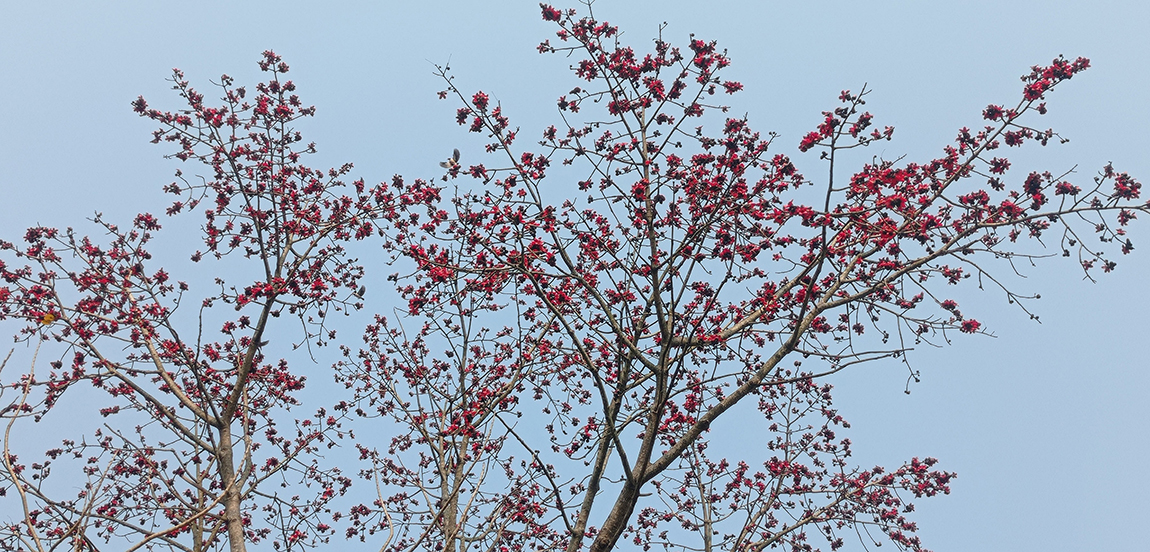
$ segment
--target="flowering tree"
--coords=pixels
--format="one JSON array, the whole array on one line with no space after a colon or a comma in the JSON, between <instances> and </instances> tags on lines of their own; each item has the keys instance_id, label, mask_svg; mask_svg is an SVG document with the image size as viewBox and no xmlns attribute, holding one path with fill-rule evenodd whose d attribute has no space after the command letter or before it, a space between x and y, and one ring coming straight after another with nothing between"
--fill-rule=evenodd
<instances>
[{"instance_id":1,"label":"flowering tree","mask_svg":"<svg viewBox=\"0 0 1150 552\"><path fill-rule=\"evenodd\" d=\"M335 335L326 326L326 315L351 307L362 271L341 244L370 234L381 203L360 181L349 192L341 179L351 166L324 171L313 170L300 161L315 145L303 145L292 123L315 112L299 102L293 82L280 80L289 69L273 52L266 52L259 66L272 77L251 98L226 75L221 78L222 105L213 108L176 71L172 82L188 108L174 113L150 109L142 97L132 104L137 113L161 124L153 141L177 144L179 160L200 162L210 168L210 178L196 183L182 177L165 190L180 197L167 211L169 215L196 209L205 198L204 250L190 254L193 262L242 256L241 285L216 278L217 290L198 301L198 314L189 316L179 310L190 285L173 281L165 270L149 267L149 245L160 224L150 213L137 216L128 230L95 218L108 237L106 243L78 235L71 229L31 228L20 245L2 241L0 247L25 266L0 265L0 318L24 321L18 339L36 343L59 342L63 355L46 374L32 370L10 381L3 390L16 396L4 411L10 432L15 421L29 416L38 421L68 403L66 398L107 403L98 413L109 421L91 436L71 435L36 463L24 464L11 450L10 433L5 435L5 473L22 506L23 520L5 527L5 549L49 550L64 542L75 549L95 549L91 539L129 538L133 548L162 546L191 551L215 549L222 542L234 551L269 538L283 545L322 536L331 529L316 517L327 502L351 482L336 469L321 468L313 453L340 436L339 416L317 408L312 416L297 420L290 411L306 379L286 360L266 359L264 347L284 334L272 321L286 314L303 325L299 345L321 344ZM83 475L81 489L70 497L52 493L47 476L63 469ZM294 483L286 495L267 487Z\"/></svg>"},{"instance_id":2,"label":"flowering tree","mask_svg":"<svg viewBox=\"0 0 1150 552\"><path fill-rule=\"evenodd\" d=\"M195 209L209 195L204 235L209 260L238 255L258 276L241 286L220 282L193 320L175 315L186 286L144 266L155 218L142 214L128 232L101 222L113 240L107 248L54 229L30 229L24 245L2 244L28 267L3 266L2 316L25 321L24 340L62 343L70 361L44 376L31 371L7 383L9 421L43 419L86 381L114 403L100 411L112 420L146 418L146 424L112 422L91 441L74 438L31 465L4 449L8 488L22 499L23 515L5 528L8 549L46 550L61 542L91 547L93 538L130 537L134 545L199 551L271 539L278 550L325 542L336 527L383 550L612 550L625 541L645 549L814 550L816 533L838 550L850 533L920 551L909 498L947 493L954 474L936 469L934 458L913 459L890 469L856 467L825 377L863 362L902 358L914 344L983 331L981 322L963 314L949 289L972 279L1026 308L1001 275L1015 260L1043 258L1043 237L1090 274L1115 268L1109 254L1133 249L1123 227L1148 205L1138 202L1141 184L1107 166L1085 187L1053 172L1013 178L1001 149L1060 140L1026 121L1047 112L1046 94L1090 64L1059 58L1024 75L1023 97L1013 106L989 105L978 130L963 128L938 158L922 162L877 160L842 177L841 152L892 138L893 128L878 129L864 104L868 90L844 93L797 149L820 152L824 176L809 180L744 118L726 118L715 136L699 125L723 110L711 98L743 87L718 75L730 62L714 43L692 39L686 52L657 39L649 55L620 44L615 26L543 5L542 18L557 25L559 44L541 43L539 52L568 54L580 84L558 100L560 121L525 151L506 113L483 92L463 93L443 67L444 97L458 99L457 122L488 138L487 151L504 159L491 167L452 155L440 182L396 177L388 184L342 186L349 166L323 173L301 166L301 140L290 124L304 114L282 62L269 51L260 66L273 75L252 101L223 77L224 105L209 108L177 71L175 82L189 109L164 113L137 101L136 111L164 125L154 138L179 144L178 159L205 162L213 174L205 183L177 182L168 189L182 196L168 214ZM364 269L342 248L346 240L376 238L396 268L397 317L376 316L359 347L344 343L335 373L348 392L309 418L292 417L303 378L293 365L264 361L271 320L286 312L303 324L302 345L334 341L325 316L362 305ZM62 457L82 462L87 483L77 496L57 499L43 482ZM317 447L341 441L358 451L360 461L325 467ZM384 440L355 439L343 426L369 423ZM214 314L225 338L209 343L203 329ZM295 436L281 437L276 427L291 420ZM345 476L355 465L363 485Z\"/></svg>"}]
</instances>

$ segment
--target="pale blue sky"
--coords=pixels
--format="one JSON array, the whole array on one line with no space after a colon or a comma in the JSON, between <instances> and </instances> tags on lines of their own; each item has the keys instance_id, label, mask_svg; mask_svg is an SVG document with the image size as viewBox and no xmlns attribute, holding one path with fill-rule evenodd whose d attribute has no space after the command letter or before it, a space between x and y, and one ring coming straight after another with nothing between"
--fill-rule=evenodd
<instances>
[{"instance_id":1,"label":"pale blue sky","mask_svg":"<svg viewBox=\"0 0 1150 552\"><path fill-rule=\"evenodd\" d=\"M434 99L444 85L433 76L431 63L451 62L462 90L487 90L530 135L553 121L554 99L576 85L562 57L537 55L533 46L553 35L534 2L426 2L6 2L0 16L0 237L16 240L30 224L78 226L97 209L122 222L138 211L160 212L167 203L160 191L178 165L161 158L166 149L149 144L151 125L132 114L129 102L142 93L156 107L178 106L164 79L178 66L204 92L222 72L254 84L260 51L273 49L284 57L305 101L320 108L304 130L320 146L319 166L355 162L355 174L373 181L438 174L436 164L453 146L478 154L479 140L453 124L454 104ZM933 455L959 474L952 495L919 502L920 537L935 551L1055 551L1143 549L1150 428L1150 376L1146 368L1150 220L1141 220L1134 233L1138 249L1095 285L1084 281L1074 263L1057 257L1028 270L1016 288L1044 296L1034 306L1044 322L1036 325L994 293L964 295L963 308L999 337L963 336L947 349L915 352L911 358L924 380L904 396L905 367L871 364L836 379L838 405L853 427L856 459L861 465L892 464L914 455ZM602 0L594 5L597 16L622 26L627 41L644 50L665 20L664 38L684 46L689 33L719 41L735 62L725 76L743 82L747 89L730 100L736 113L748 112L757 129L781 132L778 151L794 154L810 177L818 175L813 156L797 156L795 145L843 89L873 88L868 107L880 125L895 125L895 140L864 151L858 162L874 155L926 160L952 139L958 127L978 125L985 104L1013 102L1020 94L1019 74L1058 55L1090 57L1093 68L1052 93L1047 123L1073 141L1067 145L1018 157L1016 170L1077 168L1083 182L1108 161L1150 183L1150 48L1146 41L1150 4L1142 2L859 2L643 1Z\"/></svg>"}]
</instances>

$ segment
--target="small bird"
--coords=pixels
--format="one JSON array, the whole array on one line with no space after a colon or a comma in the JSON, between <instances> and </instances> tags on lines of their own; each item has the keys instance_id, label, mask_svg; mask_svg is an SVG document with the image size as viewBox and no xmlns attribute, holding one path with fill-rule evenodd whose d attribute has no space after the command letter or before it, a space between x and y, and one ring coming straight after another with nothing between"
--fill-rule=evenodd
<instances>
[{"instance_id":1,"label":"small bird","mask_svg":"<svg viewBox=\"0 0 1150 552\"><path fill-rule=\"evenodd\" d=\"M357 290L353 292L354 296L362 300L366 291L366 287L362 284Z\"/></svg>"},{"instance_id":2,"label":"small bird","mask_svg":"<svg viewBox=\"0 0 1150 552\"><path fill-rule=\"evenodd\" d=\"M449 169L453 169L459 166L458 161L460 157L460 153L457 148L453 150L453 155L443 162L439 163L441 167Z\"/></svg>"}]
</instances>

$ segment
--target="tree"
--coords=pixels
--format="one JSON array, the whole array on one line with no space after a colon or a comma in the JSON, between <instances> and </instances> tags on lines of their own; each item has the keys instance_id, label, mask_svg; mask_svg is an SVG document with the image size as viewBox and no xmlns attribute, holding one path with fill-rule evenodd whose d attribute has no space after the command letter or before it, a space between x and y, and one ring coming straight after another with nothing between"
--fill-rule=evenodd
<instances>
[{"instance_id":1,"label":"tree","mask_svg":"<svg viewBox=\"0 0 1150 552\"><path fill-rule=\"evenodd\" d=\"M94 549L92 538L129 537L133 549L163 543L176 550L208 550L225 541L231 550L245 550L245 543L274 538L288 543L331 531L317 516L329 500L351 482L336 469L325 470L316 463L314 453L340 436L339 417L319 407L311 418L293 419L290 411L306 379L284 359L272 363L263 349L279 330L270 330L272 320L286 314L299 320L304 331L300 345L322 345L331 335L325 316L349 307L363 273L341 244L369 233L379 206L359 181L352 196L339 195L348 166L320 172L300 162L315 145L302 145L292 122L315 111L301 104L290 81L279 80L289 69L273 52L266 52L259 67L272 75L252 100L225 75L220 79L224 105L210 108L177 69L172 83L189 107L176 113L152 110L141 97L132 104L136 112L163 125L153 141L178 144L177 160L202 162L211 168L210 180L195 183L181 177L165 190L182 197L167 210L168 215L195 209L207 197L203 238L207 253L193 252L192 261L243 256L246 282L238 286L216 277L217 292L204 296L195 317L183 318L176 312L190 286L148 266L150 241L161 225L151 214L140 214L128 230L95 218L111 240L105 246L70 229L31 228L23 246L3 241L0 247L28 265L1 269L8 285L1 290L2 317L26 322L18 338L37 344L52 341L62 344L63 356L45 377L31 370L7 386L17 396L5 411L9 432L17 418L41 419L84 382L107 394L99 414L114 421L88 438L66 439L39 463L20 464L5 436L6 473L23 506L23 521L8 527L6 548L48 550L61 543ZM82 470L85 482L77 495L60 499L45 487L46 478L67 458L73 461L67 469ZM315 496L305 501L264 488L295 475ZM285 423L295 423L295 435L279 433ZM266 512L264 526L251 525L258 512ZM208 332L215 323L223 337L217 341Z\"/></svg>"},{"instance_id":2,"label":"tree","mask_svg":"<svg viewBox=\"0 0 1150 552\"><path fill-rule=\"evenodd\" d=\"M441 181L394 179L373 187L341 182L350 165L320 173L301 164L306 147L291 123L313 112L299 101L280 58L267 51L260 67L272 75L252 99L222 76L223 106L210 108L178 71L173 81L188 109L169 113L135 101L135 111L163 125L154 140L178 144L177 159L206 163L212 175L202 183L181 179L167 189L181 196L168 213L196 210L204 197L206 262L240 256L257 276L238 286L220 280L194 320L175 315L187 286L145 266L156 218L141 214L128 232L96 219L112 237L110 247L46 227L29 230L24 245L1 244L26 267L3 265L2 316L25 321L22 337L37 344L55 340L70 359L45 376L30 371L7 384L9 428L21 418L43 419L86 381L107 395L109 426L94 443L72 438L37 463L25 464L4 445L9 489L20 497L25 513L6 528L6 548L94 547L92 539L130 538L134 545L199 551L271 540L278 550L325 542L341 524L346 534L387 550L614 549L624 539L646 549L813 549L816 532L838 550L849 532L919 551L909 499L947 493L953 475L918 457L891 469L854 467L826 377L860 363L904 357L917 342L948 342L954 333L983 333L982 323L962 313L948 286L990 285L1025 311L1025 297L1011 291L1006 275L1018 261L1040 261L1044 236L1091 274L1116 267L1108 254L1133 250L1124 228L1147 204L1139 203L1140 183L1107 165L1087 187L1073 184L1067 171L1012 177L1000 149L1060 140L1056 132L1030 127L1053 87L1090 66L1082 57L1031 68L1017 104L987 106L980 129L963 128L940 157L923 162L877 159L842 177L842 152L893 137L865 108L867 90L846 91L798 146L826 163L824 178L808 179L744 118L725 117L716 136L697 124L726 111L712 99L743 87L718 76L731 62L715 43L692 39L685 52L657 38L650 54L637 54L608 23L543 5L542 18L557 25L560 44L541 43L539 52L567 54L580 84L558 100L560 124L545 128L537 145L522 151L507 114L483 92L463 93L444 66L442 97L460 101L455 120L490 139L487 151L507 159L494 169L453 155ZM272 321L286 312L302 324L301 346L337 342L327 315L362 307L363 283L383 289L344 248L353 239L380 244L397 271L388 278L402 302L395 317L375 316L361 349L343 342L335 374L347 392L307 419L289 413L304 382L299 367L264 360ZM63 499L44 483L68 456L84 464L88 483L77 496ZM343 443L356 449L361 464L323 457L318 448ZM344 427L386 427L386 441L359 439ZM205 324L219 324L225 339L204 344ZM732 432L755 436L752 443L731 444ZM291 420L296 436L282 437L276 428ZM362 485L345 475L358 464ZM275 495L273 481L291 489Z\"/></svg>"}]
</instances>

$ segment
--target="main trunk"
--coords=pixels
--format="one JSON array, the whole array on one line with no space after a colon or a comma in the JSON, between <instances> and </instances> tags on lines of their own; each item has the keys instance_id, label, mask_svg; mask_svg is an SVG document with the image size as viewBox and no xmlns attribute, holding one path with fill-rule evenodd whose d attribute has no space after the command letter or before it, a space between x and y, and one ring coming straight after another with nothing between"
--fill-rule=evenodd
<instances>
[{"instance_id":1,"label":"main trunk","mask_svg":"<svg viewBox=\"0 0 1150 552\"><path fill-rule=\"evenodd\" d=\"M220 432L220 439L217 452L219 461L221 482L224 487L224 496L222 501L230 552L246 552L246 547L241 508L241 491L237 482L234 464L232 437L229 424L224 424Z\"/></svg>"},{"instance_id":2,"label":"main trunk","mask_svg":"<svg viewBox=\"0 0 1150 552\"><path fill-rule=\"evenodd\" d=\"M639 485L628 482L621 491L612 510L604 522L590 548L591 552L605 552L613 550L627 523L630 519L639 496Z\"/></svg>"}]
</instances>

